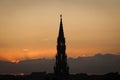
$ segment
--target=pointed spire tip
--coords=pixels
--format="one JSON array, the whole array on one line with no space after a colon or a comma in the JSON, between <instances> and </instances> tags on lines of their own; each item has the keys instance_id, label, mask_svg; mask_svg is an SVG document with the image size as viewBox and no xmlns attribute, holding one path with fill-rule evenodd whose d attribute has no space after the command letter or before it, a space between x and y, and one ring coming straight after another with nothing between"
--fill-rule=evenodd
<instances>
[{"instance_id":1,"label":"pointed spire tip","mask_svg":"<svg viewBox=\"0 0 120 80\"><path fill-rule=\"evenodd\" d=\"M60 18L62 19L62 14L60 14Z\"/></svg>"}]
</instances>

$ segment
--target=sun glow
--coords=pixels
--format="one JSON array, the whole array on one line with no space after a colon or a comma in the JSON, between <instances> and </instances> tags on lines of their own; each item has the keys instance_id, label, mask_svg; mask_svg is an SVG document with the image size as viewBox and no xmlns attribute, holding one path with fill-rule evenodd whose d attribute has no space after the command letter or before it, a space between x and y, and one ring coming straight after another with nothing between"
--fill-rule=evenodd
<instances>
[{"instance_id":1,"label":"sun glow","mask_svg":"<svg viewBox=\"0 0 120 80\"><path fill-rule=\"evenodd\" d=\"M1 50L5 52L2 52L0 51L1 52L0 57L1 60L3 60L15 63L19 63L20 61L32 59L48 58L50 59L53 58L51 59L55 58L56 52L57 54L56 46L54 47L49 48L45 49L47 48L39 49L40 48L36 49L29 48L19 49L13 49L15 50L11 49L12 50L7 49ZM83 47L85 48L81 47L76 47L74 46L70 47L70 45L67 45L66 52L68 56L68 58L71 57L75 58L80 57L92 56L98 53L98 52L100 53L104 53L102 54L107 53L108 53L109 50L112 54L113 53L116 52L116 54L119 49L117 48L113 49L104 47L95 47L97 48L93 47Z\"/></svg>"},{"instance_id":2,"label":"sun glow","mask_svg":"<svg viewBox=\"0 0 120 80\"><path fill-rule=\"evenodd\" d=\"M63 24L66 41L66 52L68 56L69 57L73 57L75 58L79 56L85 56L83 55L89 56L94 55L98 53L120 53L120 21L120 5L115 4L119 4L118 0L110 0L108 3L108 0L94 0L90 1L90 0L85 1L81 0L53 0L53 2L51 2L51 0L19 0L13 1L15 0L0 0L0 59L12 62L17 63L22 60L32 59L45 58L55 58L56 50L56 40L58 35L59 23L59 13L63 13Z\"/></svg>"},{"instance_id":3,"label":"sun glow","mask_svg":"<svg viewBox=\"0 0 120 80\"><path fill-rule=\"evenodd\" d=\"M16 64L20 62L19 60L11 60L12 63L16 63Z\"/></svg>"},{"instance_id":4,"label":"sun glow","mask_svg":"<svg viewBox=\"0 0 120 80\"><path fill-rule=\"evenodd\" d=\"M26 74L23 73L19 73L20 76L24 76Z\"/></svg>"}]
</instances>

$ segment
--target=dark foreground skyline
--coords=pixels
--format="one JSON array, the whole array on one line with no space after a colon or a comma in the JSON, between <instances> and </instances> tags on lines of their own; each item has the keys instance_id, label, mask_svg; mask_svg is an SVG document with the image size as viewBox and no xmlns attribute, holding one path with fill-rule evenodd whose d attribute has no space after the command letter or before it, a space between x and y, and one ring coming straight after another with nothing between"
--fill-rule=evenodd
<instances>
[{"instance_id":1,"label":"dark foreground skyline","mask_svg":"<svg viewBox=\"0 0 120 80\"><path fill-rule=\"evenodd\" d=\"M72 76L72 74L66 75L62 75L50 74L46 74L46 72L34 72L29 75L0 75L0 80L120 80L120 74L117 72L113 72L102 75L88 75L84 73L73 74Z\"/></svg>"}]
</instances>

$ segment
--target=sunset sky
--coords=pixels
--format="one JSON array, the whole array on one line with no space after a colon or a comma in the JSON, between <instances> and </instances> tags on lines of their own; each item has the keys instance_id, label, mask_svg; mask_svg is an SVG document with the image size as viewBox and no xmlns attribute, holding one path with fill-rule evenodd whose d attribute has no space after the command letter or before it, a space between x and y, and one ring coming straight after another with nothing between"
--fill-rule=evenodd
<instances>
[{"instance_id":1,"label":"sunset sky","mask_svg":"<svg viewBox=\"0 0 120 80\"><path fill-rule=\"evenodd\" d=\"M67 51L66 52L68 56L69 57L73 57L75 58L81 56L90 56L94 55L98 53L105 53L120 54L120 0L0 0L0 60L5 60L15 62L17 62L21 60L31 59L42 58L54 58L56 54L56 48L57 42L56 44L59 28L60 19L59 15L62 14L63 16L63 20L64 32L66 40Z\"/></svg>"}]
</instances>

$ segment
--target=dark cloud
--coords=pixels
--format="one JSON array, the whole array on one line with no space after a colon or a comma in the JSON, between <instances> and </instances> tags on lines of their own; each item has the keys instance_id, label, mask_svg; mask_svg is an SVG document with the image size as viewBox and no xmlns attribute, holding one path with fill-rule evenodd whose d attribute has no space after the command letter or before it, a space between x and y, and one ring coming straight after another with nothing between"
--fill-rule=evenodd
<instances>
[{"instance_id":1,"label":"dark cloud","mask_svg":"<svg viewBox=\"0 0 120 80\"><path fill-rule=\"evenodd\" d=\"M111 72L120 72L120 55L107 54L101 55L103 54L96 54L95 56L87 57L79 57L75 59L74 58L70 58L68 59L68 63L70 68L70 72L73 73L94 73L99 74ZM22 72L26 73L37 72L45 71L49 73L49 72L53 72L53 68L55 60L53 59L34 59L36 60L31 60L21 61L21 62L16 64L16 63L7 62L3 61L0 61L0 73L18 73Z\"/></svg>"}]
</instances>

